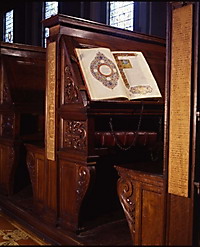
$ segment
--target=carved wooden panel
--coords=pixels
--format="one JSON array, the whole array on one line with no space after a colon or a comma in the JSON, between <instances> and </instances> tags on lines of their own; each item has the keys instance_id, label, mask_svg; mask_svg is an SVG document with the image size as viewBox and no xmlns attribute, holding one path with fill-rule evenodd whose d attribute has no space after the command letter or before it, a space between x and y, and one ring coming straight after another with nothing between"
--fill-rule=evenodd
<instances>
[{"instance_id":1,"label":"carved wooden panel","mask_svg":"<svg viewBox=\"0 0 200 247\"><path fill-rule=\"evenodd\" d=\"M64 228L71 229L75 231L79 229L79 223L80 217L79 212L81 204L90 184L91 179L91 175L93 171L94 167L93 166L89 167L80 165L69 161L64 160L60 160L59 177L60 177L59 184L59 189L60 201L59 205L60 217L60 223Z\"/></svg>"},{"instance_id":2,"label":"carved wooden panel","mask_svg":"<svg viewBox=\"0 0 200 247\"><path fill-rule=\"evenodd\" d=\"M30 151L28 151L27 155L26 162L28 169L31 181L33 193L33 197L34 203L38 211L42 210L45 206L46 194L46 174L44 158L44 150L42 153L41 150L37 151L36 148L35 148ZM31 148L29 145L28 149L30 150Z\"/></svg>"},{"instance_id":3,"label":"carved wooden panel","mask_svg":"<svg viewBox=\"0 0 200 247\"><path fill-rule=\"evenodd\" d=\"M0 133L2 137L8 137L12 138L14 135L14 114L10 113L2 113L4 114L0 114Z\"/></svg>"},{"instance_id":4,"label":"carved wooden panel","mask_svg":"<svg viewBox=\"0 0 200 247\"><path fill-rule=\"evenodd\" d=\"M90 179L90 168L89 168L85 166L78 166L77 164L77 180L76 197L76 205L77 209L75 210L79 211L81 203L83 199L89 185Z\"/></svg>"},{"instance_id":5,"label":"carved wooden panel","mask_svg":"<svg viewBox=\"0 0 200 247\"><path fill-rule=\"evenodd\" d=\"M63 97L62 98L62 104L74 103L78 103L80 99L79 98L79 90L75 82L76 79L73 72L72 67L71 61L69 57L68 50L65 43L64 38L61 43L61 71L62 69L61 84Z\"/></svg>"},{"instance_id":6,"label":"carved wooden panel","mask_svg":"<svg viewBox=\"0 0 200 247\"><path fill-rule=\"evenodd\" d=\"M164 195L163 178L150 174L140 172L129 169L125 169L120 167L116 167L119 173L120 177L117 184L117 189L120 201L124 211L127 220L134 245L163 245L165 240L164 235Z\"/></svg>"},{"instance_id":7,"label":"carved wooden panel","mask_svg":"<svg viewBox=\"0 0 200 247\"><path fill-rule=\"evenodd\" d=\"M64 127L63 125L63 147L69 148L80 151L84 151L86 150L87 138L86 126L87 126L85 121L78 121L64 120L63 123Z\"/></svg>"},{"instance_id":8,"label":"carved wooden panel","mask_svg":"<svg viewBox=\"0 0 200 247\"><path fill-rule=\"evenodd\" d=\"M133 185L131 181L132 180L120 178L118 181L118 183L117 187L120 201L124 211L125 215L127 219L132 237L134 240L135 230L135 207L136 201L135 203L136 197Z\"/></svg>"},{"instance_id":9,"label":"carved wooden panel","mask_svg":"<svg viewBox=\"0 0 200 247\"><path fill-rule=\"evenodd\" d=\"M13 173L15 169L15 151L13 147L9 145L0 144L0 190L3 194L7 194L8 195L13 193L13 187L14 177Z\"/></svg>"},{"instance_id":10,"label":"carved wooden panel","mask_svg":"<svg viewBox=\"0 0 200 247\"><path fill-rule=\"evenodd\" d=\"M1 76L0 81L1 83L0 88L1 92L0 99L0 103L11 103L11 97L9 89L8 84L6 77L6 75L3 67L2 65L1 72Z\"/></svg>"},{"instance_id":11,"label":"carved wooden panel","mask_svg":"<svg viewBox=\"0 0 200 247\"><path fill-rule=\"evenodd\" d=\"M69 65L66 65L64 69L64 77L65 75L64 84L64 104L71 103L79 102L78 101L78 91L79 91L74 82L74 78L73 80L71 69Z\"/></svg>"},{"instance_id":12,"label":"carved wooden panel","mask_svg":"<svg viewBox=\"0 0 200 247\"><path fill-rule=\"evenodd\" d=\"M9 89L6 75L4 66L4 62L3 55L0 61L1 64L0 65L1 66L0 69L1 74L0 77L0 104L9 103L11 103L11 97Z\"/></svg>"}]
</instances>

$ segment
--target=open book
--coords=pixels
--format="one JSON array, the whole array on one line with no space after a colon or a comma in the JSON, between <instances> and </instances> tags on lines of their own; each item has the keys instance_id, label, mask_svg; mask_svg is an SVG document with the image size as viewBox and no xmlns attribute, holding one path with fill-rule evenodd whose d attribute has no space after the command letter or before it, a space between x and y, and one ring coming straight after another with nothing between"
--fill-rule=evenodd
<instances>
[{"instance_id":1,"label":"open book","mask_svg":"<svg viewBox=\"0 0 200 247\"><path fill-rule=\"evenodd\" d=\"M75 49L80 65L85 82L88 89L91 100L98 100L120 98L125 98L131 100L137 99L152 98L157 98L162 97L155 79L146 60L141 52L121 51L112 51L107 48L98 47L100 48L77 48Z\"/></svg>"}]
</instances>

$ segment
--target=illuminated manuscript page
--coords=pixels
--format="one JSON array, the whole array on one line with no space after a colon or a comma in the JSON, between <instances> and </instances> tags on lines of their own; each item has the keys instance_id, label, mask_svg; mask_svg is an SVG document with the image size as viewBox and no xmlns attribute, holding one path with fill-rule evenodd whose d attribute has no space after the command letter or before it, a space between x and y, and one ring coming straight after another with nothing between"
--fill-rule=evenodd
<instances>
[{"instance_id":1,"label":"illuminated manuscript page","mask_svg":"<svg viewBox=\"0 0 200 247\"><path fill-rule=\"evenodd\" d=\"M117 62L119 68L122 75L123 80L128 90L129 98L132 99L149 98L162 97L156 81L146 60L142 52L119 51L118 51L116 52L112 52Z\"/></svg>"},{"instance_id":2,"label":"illuminated manuscript page","mask_svg":"<svg viewBox=\"0 0 200 247\"><path fill-rule=\"evenodd\" d=\"M128 97L128 95L123 84L123 80L122 79L114 57L111 52L109 48L93 48L89 49L85 48L76 48L75 50L77 54L81 68L91 99L94 100L111 99L121 97Z\"/></svg>"}]
</instances>

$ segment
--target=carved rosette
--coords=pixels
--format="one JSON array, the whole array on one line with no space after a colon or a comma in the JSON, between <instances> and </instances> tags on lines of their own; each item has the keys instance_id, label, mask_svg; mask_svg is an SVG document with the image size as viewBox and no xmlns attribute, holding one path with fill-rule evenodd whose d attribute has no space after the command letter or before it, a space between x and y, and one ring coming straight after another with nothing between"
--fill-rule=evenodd
<instances>
[{"instance_id":1,"label":"carved rosette","mask_svg":"<svg viewBox=\"0 0 200 247\"><path fill-rule=\"evenodd\" d=\"M4 113L6 114L2 114L1 127L1 135L4 137L13 137L14 133L14 114L8 114Z\"/></svg>"},{"instance_id":2,"label":"carved rosette","mask_svg":"<svg viewBox=\"0 0 200 247\"><path fill-rule=\"evenodd\" d=\"M121 178L119 178L117 184L117 189L119 198L129 225L131 232L135 233L135 203L133 198L134 194L134 191L133 186L130 180Z\"/></svg>"},{"instance_id":3,"label":"carved rosette","mask_svg":"<svg viewBox=\"0 0 200 247\"><path fill-rule=\"evenodd\" d=\"M35 158L33 154L33 153L28 152L26 160L27 165L29 172L30 177L33 190L34 190L35 187L36 177L35 161Z\"/></svg>"},{"instance_id":4,"label":"carved rosette","mask_svg":"<svg viewBox=\"0 0 200 247\"><path fill-rule=\"evenodd\" d=\"M65 74L64 87L64 104L71 103L77 103L79 98L78 97L78 89L74 82L71 70L69 66L67 65L66 65L64 70Z\"/></svg>"},{"instance_id":5,"label":"carved rosette","mask_svg":"<svg viewBox=\"0 0 200 247\"><path fill-rule=\"evenodd\" d=\"M86 149L86 122L84 121L64 121L64 147L70 148L81 151L85 151Z\"/></svg>"}]
</instances>

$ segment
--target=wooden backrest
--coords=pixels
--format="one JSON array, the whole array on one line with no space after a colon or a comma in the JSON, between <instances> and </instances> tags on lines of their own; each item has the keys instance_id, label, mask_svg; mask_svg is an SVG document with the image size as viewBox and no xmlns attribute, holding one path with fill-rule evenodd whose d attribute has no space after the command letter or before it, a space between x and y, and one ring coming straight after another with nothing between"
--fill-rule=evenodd
<instances>
[{"instance_id":1,"label":"wooden backrest","mask_svg":"<svg viewBox=\"0 0 200 247\"><path fill-rule=\"evenodd\" d=\"M4 103L17 105L21 105L21 107L25 107L36 104L44 105L45 79L45 55L46 53L44 48L36 47L27 45L15 44L10 44L2 42L0 44L1 74L1 90L2 88L1 97L1 103L4 104Z\"/></svg>"}]
</instances>

